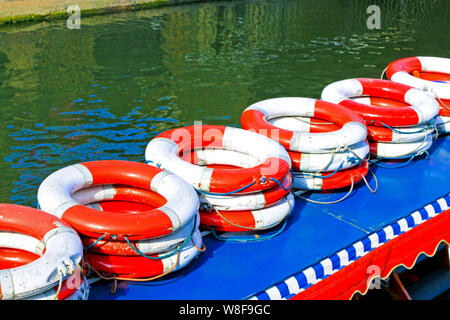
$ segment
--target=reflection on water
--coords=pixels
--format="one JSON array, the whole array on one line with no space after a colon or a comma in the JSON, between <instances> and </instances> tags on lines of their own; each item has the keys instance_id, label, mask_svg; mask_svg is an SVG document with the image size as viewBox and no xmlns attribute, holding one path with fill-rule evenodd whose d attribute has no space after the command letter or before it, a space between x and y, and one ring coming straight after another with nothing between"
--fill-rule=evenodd
<instances>
[{"instance_id":1,"label":"reflection on water","mask_svg":"<svg viewBox=\"0 0 450 320\"><path fill-rule=\"evenodd\" d=\"M0 28L0 105L2 116L0 135L1 162L0 201L36 206L36 192L41 181L54 170L77 162L102 159L120 159L143 161L146 143L159 132L177 126L192 124L196 119L211 124L239 125L240 114L247 105L262 99L283 96L304 96L319 97L322 88L330 82L351 77L378 77L389 62L405 56L418 55L446 56L448 52L449 1L374 1L381 7L381 30L368 30L366 9L373 1L336 1L316 0L294 1L254 1L212 3L133 12L82 19L82 30L68 30L63 22Z\"/></svg>"}]
</instances>

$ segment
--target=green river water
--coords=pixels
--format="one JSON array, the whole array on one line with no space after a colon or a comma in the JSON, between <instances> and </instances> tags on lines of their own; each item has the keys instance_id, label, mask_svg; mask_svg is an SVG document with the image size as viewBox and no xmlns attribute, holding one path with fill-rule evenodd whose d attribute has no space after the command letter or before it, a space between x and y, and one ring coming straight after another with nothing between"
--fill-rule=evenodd
<instances>
[{"instance_id":1,"label":"green river water","mask_svg":"<svg viewBox=\"0 0 450 320\"><path fill-rule=\"evenodd\" d=\"M239 126L241 113L248 105L263 99L286 96L319 97L323 87L331 82L352 77L379 77L389 62L403 57L422 55L449 57L450 1L342 1L311 0L299 1L253 1L217 2L168 7L154 10L128 12L81 19L81 30L67 29L65 21L0 28L0 109L1 113L0 148L0 202L37 206L36 195L39 185L46 176L64 166L84 161L106 159L123 159L143 162L145 146L152 137L164 130L201 121L205 124ZM367 27L367 6L377 4L381 10L381 27L372 30Z\"/></svg>"}]
</instances>

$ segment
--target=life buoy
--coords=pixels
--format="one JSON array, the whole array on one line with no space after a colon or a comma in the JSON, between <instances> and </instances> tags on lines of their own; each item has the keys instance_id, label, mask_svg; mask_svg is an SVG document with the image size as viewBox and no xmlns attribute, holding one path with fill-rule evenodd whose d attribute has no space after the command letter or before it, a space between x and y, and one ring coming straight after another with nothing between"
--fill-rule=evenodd
<instances>
[{"instance_id":1,"label":"life buoy","mask_svg":"<svg viewBox=\"0 0 450 320\"><path fill-rule=\"evenodd\" d=\"M341 189L357 183L363 179L363 177L367 175L369 169L369 165L367 161L363 161L357 166L347 169L338 171L330 177L327 173L318 173L310 174L312 173L294 172L294 184L293 186L295 189L306 190L327 191Z\"/></svg>"},{"instance_id":2,"label":"life buoy","mask_svg":"<svg viewBox=\"0 0 450 320\"><path fill-rule=\"evenodd\" d=\"M432 57L410 57L397 60L389 64L386 70L388 78L393 81L409 85L423 90L429 92L437 98L440 108L436 122L438 130L441 134L450 132L450 126L448 125L450 118L450 59L446 58Z\"/></svg>"},{"instance_id":3,"label":"life buoy","mask_svg":"<svg viewBox=\"0 0 450 320\"><path fill-rule=\"evenodd\" d=\"M177 270L188 263L200 251L201 243L197 248L193 243L199 243L198 232L200 218L197 211L193 217L178 229L166 235L152 238L130 241L126 237L125 241L120 239L116 240L89 237L83 235L82 240L87 249L87 260L90 267L96 271L106 275L130 278L140 278L160 275L165 272ZM135 219L145 213L165 205L167 200L155 189L145 188L129 185L124 185L123 179L119 185L103 184L90 186L73 192L71 196L73 200L82 205L100 212L111 212L128 214ZM182 244L179 255L180 263L175 266L173 257L162 257L179 249ZM133 268L132 263L144 264L148 269L145 273L138 265ZM150 255L155 259L148 262L144 255ZM156 182L149 178L148 184L154 186ZM159 183L171 183L170 179ZM195 236L195 242L192 242L191 236ZM187 189L195 192L191 186ZM159 180L164 181L164 176ZM178 253L173 253L176 258ZM160 172L166 172L159 169ZM110 182L114 182L113 178Z\"/></svg>"},{"instance_id":4,"label":"life buoy","mask_svg":"<svg viewBox=\"0 0 450 320\"><path fill-rule=\"evenodd\" d=\"M289 152L291 158L293 170L305 172L331 172L337 170L342 170L350 168L358 164L360 159L365 159L369 152L369 145L367 141L364 141L352 146L351 151L347 149L341 152L331 153L325 153L317 154L311 153Z\"/></svg>"},{"instance_id":5,"label":"life buoy","mask_svg":"<svg viewBox=\"0 0 450 320\"><path fill-rule=\"evenodd\" d=\"M439 111L439 106L436 100L430 95L416 88L395 82L386 80L363 78L357 78L338 81L328 85L323 90L321 96L323 100L339 104L361 114L365 119L368 126L386 126L397 127L414 126L429 122L437 116ZM368 105L351 100L350 97L361 97L359 96L381 97L399 101L408 104L408 107L398 108Z\"/></svg>"},{"instance_id":6,"label":"life buoy","mask_svg":"<svg viewBox=\"0 0 450 320\"><path fill-rule=\"evenodd\" d=\"M87 162L66 167L53 173L44 180L38 189L38 202L43 210L63 219L83 235L96 238L103 236L105 240L123 240L125 235L129 240L139 240L166 235L179 229L192 219L198 210L199 204L198 198L193 188L176 175L158 168L135 162L115 160ZM138 216L122 212L101 212L85 206L74 200L72 196L72 192L91 186L105 184L123 184L146 190L150 190L166 199L166 204L143 213Z\"/></svg>"},{"instance_id":7,"label":"life buoy","mask_svg":"<svg viewBox=\"0 0 450 320\"><path fill-rule=\"evenodd\" d=\"M158 259L168 254L167 252L155 255L151 255L152 259L141 256L129 256L107 255L92 253L87 253L86 257L90 266L99 272L109 276L116 276L128 278L144 278L157 276L170 271L176 271L188 265L200 252L199 248L203 246L202 241L202 237L199 230L196 230L193 235L188 245L187 245L177 253L164 258Z\"/></svg>"},{"instance_id":8,"label":"life buoy","mask_svg":"<svg viewBox=\"0 0 450 320\"><path fill-rule=\"evenodd\" d=\"M290 214L294 207L294 197L290 192L285 198L273 205L258 210L236 211L219 211L219 214L215 211L200 211L201 224L207 227L212 227L217 231L254 231L267 229L276 226Z\"/></svg>"},{"instance_id":9,"label":"life buoy","mask_svg":"<svg viewBox=\"0 0 450 320\"><path fill-rule=\"evenodd\" d=\"M0 228L3 232L16 233L17 235L9 235L3 238L2 248L17 248L23 240L25 243L20 249L24 250L28 248L30 252L38 252L42 254L38 259L23 266L6 270L0 270L0 299L21 299L31 297L51 289L58 285L59 281L63 281L76 271L82 257L83 249L81 241L77 233L64 222L56 217L36 209L17 205L0 204ZM30 248L29 238L33 239L41 244L34 248ZM13 239L20 241L12 243Z\"/></svg>"},{"instance_id":10,"label":"life buoy","mask_svg":"<svg viewBox=\"0 0 450 320\"><path fill-rule=\"evenodd\" d=\"M254 130L271 138L280 142L287 150L292 151L310 153L329 153L333 150L342 148L353 145L365 140L367 134L367 130L362 117L350 110L338 105L319 100L308 98L288 97L264 100L256 103L246 108L241 117L241 123L243 128L249 130ZM334 131L319 134L315 133L289 130L283 129L272 125L269 121L274 118L281 117L310 117L318 118L332 122L340 128Z\"/></svg>"},{"instance_id":11,"label":"life buoy","mask_svg":"<svg viewBox=\"0 0 450 320\"><path fill-rule=\"evenodd\" d=\"M162 133L148 143L145 154L146 160L151 165L160 167L175 173L195 188L201 191L215 193L228 193L244 188L243 193L266 190L276 185L276 180L281 180L288 174L291 165L289 156L284 148L275 141L256 133L237 128L221 126L197 125L173 129ZM184 160L180 156L183 152L205 148L210 149L221 149L235 151L243 154L247 154L257 159L260 164L250 168L240 168L231 170L226 168L210 168L206 166L196 165Z\"/></svg>"},{"instance_id":12,"label":"life buoy","mask_svg":"<svg viewBox=\"0 0 450 320\"><path fill-rule=\"evenodd\" d=\"M450 100L450 58L430 57L418 56L420 57L410 57L397 60L389 64L386 70L387 77L393 81L411 86L431 93L443 100ZM448 110L441 108L442 111L447 113L442 115L450 116L450 110ZM427 76L420 73L431 73L432 75L427 77ZM445 81L438 81L442 79Z\"/></svg>"}]
</instances>

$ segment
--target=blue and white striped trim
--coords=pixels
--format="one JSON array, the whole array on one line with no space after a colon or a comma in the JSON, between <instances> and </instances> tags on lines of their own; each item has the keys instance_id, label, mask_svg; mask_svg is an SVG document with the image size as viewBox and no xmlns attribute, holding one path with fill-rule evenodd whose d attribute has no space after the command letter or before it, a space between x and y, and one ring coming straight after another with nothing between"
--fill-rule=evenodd
<instances>
[{"instance_id":1,"label":"blue and white striped trim","mask_svg":"<svg viewBox=\"0 0 450 320\"><path fill-rule=\"evenodd\" d=\"M406 216L376 232L373 233L359 241L312 266L257 294L249 298L251 300L282 300L289 299L295 295L303 291L365 255L374 249L403 233L410 230L420 224L450 208L450 193L445 196Z\"/></svg>"}]
</instances>

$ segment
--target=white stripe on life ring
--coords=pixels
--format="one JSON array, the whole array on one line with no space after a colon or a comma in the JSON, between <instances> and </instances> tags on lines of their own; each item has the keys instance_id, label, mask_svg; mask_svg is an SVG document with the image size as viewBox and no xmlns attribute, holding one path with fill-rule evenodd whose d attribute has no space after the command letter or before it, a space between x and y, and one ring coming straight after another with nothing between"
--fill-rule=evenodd
<instances>
[{"instance_id":1,"label":"white stripe on life ring","mask_svg":"<svg viewBox=\"0 0 450 320\"><path fill-rule=\"evenodd\" d=\"M334 171L338 169L345 169L353 167L359 164L359 162L355 156L355 154L361 159L365 159L369 152L369 145L367 140L350 147L352 151L337 152L333 154L329 153L316 154L312 153L311 154L305 153L301 153L300 171L307 172L327 172Z\"/></svg>"},{"instance_id":2,"label":"white stripe on life ring","mask_svg":"<svg viewBox=\"0 0 450 320\"><path fill-rule=\"evenodd\" d=\"M379 158L392 159L405 159L409 158L414 155L422 153L428 150L432 146L433 140L433 135L430 134L427 139L419 142L405 143L395 143L397 144L388 143L374 142L377 151L375 155Z\"/></svg>"},{"instance_id":3,"label":"white stripe on life ring","mask_svg":"<svg viewBox=\"0 0 450 320\"><path fill-rule=\"evenodd\" d=\"M436 125L438 130L440 134L449 133L450 131L450 117L442 116L438 116L436 120Z\"/></svg>"},{"instance_id":4,"label":"white stripe on life ring","mask_svg":"<svg viewBox=\"0 0 450 320\"><path fill-rule=\"evenodd\" d=\"M295 200L293 195L290 192L287 196L277 203L271 206L262 209L256 210L251 210L255 220L255 229L265 228L269 228L278 224L289 215L292 211L295 205Z\"/></svg>"},{"instance_id":5,"label":"white stripe on life ring","mask_svg":"<svg viewBox=\"0 0 450 320\"><path fill-rule=\"evenodd\" d=\"M179 270L187 266L201 251L198 250L198 248L202 248L203 244L202 239L201 232L197 229L194 233L191 240L188 245L181 250L178 258L176 254L166 258L160 260L163 264L163 272L168 272L176 265L172 272ZM167 253L161 253L158 255L163 256L167 254ZM179 261L177 265L177 260Z\"/></svg>"}]
</instances>

